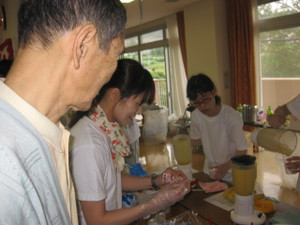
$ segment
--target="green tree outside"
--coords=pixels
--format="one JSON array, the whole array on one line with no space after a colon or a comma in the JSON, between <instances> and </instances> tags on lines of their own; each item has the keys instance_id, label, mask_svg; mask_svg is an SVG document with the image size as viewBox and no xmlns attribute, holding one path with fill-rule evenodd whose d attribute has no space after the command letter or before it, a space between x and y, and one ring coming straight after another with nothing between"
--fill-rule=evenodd
<instances>
[{"instance_id":1,"label":"green tree outside","mask_svg":"<svg viewBox=\"0 0 300 225\"><path fill-rule=\"evenodd\" d=\"M260 46L261 65L262 77L275 77L279 78L294 77L300 77L300 27L293 28L285 29L271 31L261 32L259 37L260 41ZM262 20L286 15L300 12L300 4L298 0L282 0L280 1L271 3L259 6L259 19Z\"/></svg>"}]
</instances>

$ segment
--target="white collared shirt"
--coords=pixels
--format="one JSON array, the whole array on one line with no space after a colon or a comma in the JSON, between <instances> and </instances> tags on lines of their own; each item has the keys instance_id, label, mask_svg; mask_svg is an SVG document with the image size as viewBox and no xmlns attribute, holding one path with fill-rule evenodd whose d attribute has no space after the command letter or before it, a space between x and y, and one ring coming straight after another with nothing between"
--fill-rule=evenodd
<instances>
[{"instance_id":1,"label":"white collared shirt","mask_svg":"<svg viewBox=\"0 0 300 225\"><path fill-rule=\"evenodd\" d=\"M61 123L59 123L59 126L55 125L52 121L42 114L29 104L6 85L0 80L0 98L6 101L22 114L38 131L42 135L46 142L49 147L50 152L52 157L54 166L59 180L62 191L69 213L73 225L78 224L78 219L77 214L75 194L74 186L70 175L69 162L69 145L68 147L70 133L65 129Z\"/></svg>"}]
</instances>

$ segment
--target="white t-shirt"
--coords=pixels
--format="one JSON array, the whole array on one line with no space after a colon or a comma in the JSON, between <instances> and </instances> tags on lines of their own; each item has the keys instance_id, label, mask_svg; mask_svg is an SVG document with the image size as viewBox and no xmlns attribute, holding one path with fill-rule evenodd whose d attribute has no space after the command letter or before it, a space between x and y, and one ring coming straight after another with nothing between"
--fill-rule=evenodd
<instances>
[{"instance_id":1,"label":"white t-shirt","mask_svg":"<svg viewBox=\"0 0 300 225\"><path fill-rule=\"evenodd\" d=\"M300 119L300 95L299 93L296 97L289 102L288 101L287 106L289 110L294 116L298 118L299 121Z\"/></svg>"},{"instance_id":2,"label":"white t-shirt","mask_svg":"<svg viewBox=\"0 0 300 225\"><path fill-rule=\"evenodd\" d=\"M76 191L77 191L76 196L77 200L86 201L100 201L105 199L106 210L109 211L122 208L122 196L121 177L121 173L116 171L113 164L111 153L111 144L109 138L106 133L99 129L95 123L87 117L84 117L74 125L70 131L73 139L71 146L71 170L73 175ZM78 208L80 224L86 224L80 204Z\"/></svg>"},{"instance_id":3,"label":"white t-shirt","mask_svg":"<svg viewBox=\"0 0 300 225\"><path fill-rule=\"evenodd\" d=\"M202 113L197 109L194 110L191 115L191 122L190 135L191 139L201 139L205 156L205 161L203 171L208 174L208 161L216 164L220 164L224 163L229 160L233 156L235 155L236 151L242 151L248 149L248 145L243 129L243 121L240 115L231 107L227 105L222 104L219 114L213 117L210 117ZM231 180L231 169L223 180Z\"/></svg>"}]
</instances>

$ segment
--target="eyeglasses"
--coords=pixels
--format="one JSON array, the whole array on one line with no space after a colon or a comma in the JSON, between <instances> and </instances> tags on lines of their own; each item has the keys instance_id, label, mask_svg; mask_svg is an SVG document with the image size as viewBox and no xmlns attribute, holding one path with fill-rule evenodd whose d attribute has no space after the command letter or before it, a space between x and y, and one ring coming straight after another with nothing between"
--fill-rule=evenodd
<instances>
[{"instance_id":1,"label":"eyeglasses","mask_svg":"<svg viewBox=\"0 0 300 225\"><path fill-rule=\"evenodd\" d=\"M213 96L212 96L211 92L207 92L209 93L202 94L199 96L198 96L196 100L190 101L190 104L195 107L200 106L200 105L209 103L212 99Z\"/></svg>"}]
</instances>

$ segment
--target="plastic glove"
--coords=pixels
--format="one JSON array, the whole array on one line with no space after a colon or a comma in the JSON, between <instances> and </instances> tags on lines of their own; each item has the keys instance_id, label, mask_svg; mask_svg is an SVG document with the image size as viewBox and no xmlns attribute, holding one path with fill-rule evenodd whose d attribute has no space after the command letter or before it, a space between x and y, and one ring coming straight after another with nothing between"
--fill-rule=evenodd
<instances>
[{"instance_id":1,"label":"plastic glove","mask_svg":"<svg viewBox=\"0 0 300 225\"><path fill-rule=\"evenodd\" d=\"M157 177L156 181L157 185L162 186L167 184L170 183L176 182L180 180L186 180L187 178L185 174L180 170L175 170L171 168L167 168L164 172Z\"/></svg>"},{"instance_id":2,"label":"plastic glove","mask_svg":"<svg viewBox=\"0 0 300 225\"><path fill-rule=\"evenodd\" d=\"M288 170L289 169L293 174L296 173L300 172L300 156L293 156L289 158L287 158L287 162L285 163Z\"/></svg>"},{"instance_id":3,"label":"plastic glove","mask_svg":"<svg viewBox=\"0 0 300 225\"><path fill-rule=\"evenodd\" d=\"M290 113L286 105L282 105L284 106L277 107L275 110L273 115L267 117L267 121L270 126L275 127L279 127L285 123L286 121L286 116L290 114Z\"/></svg>"},{"instance_id":4,"label":"plastic glove","mask_svg":"<svg viewBox=\"0 0 300 225\"><path fill-rule=\"evenodd\" d=\"M172 205L181 200L190 190L190 182L187 180L181 180L167 185L166 185L161 189L157 192L157 193L151 200L147 202L142 204L142 209L144 210L144 214L145 216L151 214L156 213L166 208L167 207Z\"/></svg>"},{"instance_id":5,"label":"plastic glove","mask_svg":"<svg viewBox=\"0 0 300 225\"><path fill-rule=\"evenodd\" d=\"M215 180L219 180L223 178L231 167L231 162L229 161L226 162L217 166L213 168L214 170L213 175L211 175L211 178Z\"/></svg>"},{"instance_id":6,"label":"plastic glove","mask_svg":"<svg viewBox=\"0 0 300 225\"><path fill-rule=\"evenodd\" d=\"M268 116L267 119L268 124L273 127L279 127L285 123L286 122L286 118L281 116L275 115L270 115L272 116Z\"/></svg>"}]
</instances>

